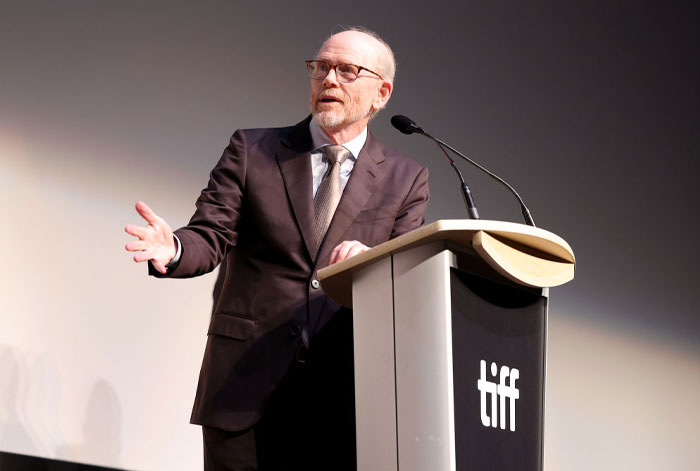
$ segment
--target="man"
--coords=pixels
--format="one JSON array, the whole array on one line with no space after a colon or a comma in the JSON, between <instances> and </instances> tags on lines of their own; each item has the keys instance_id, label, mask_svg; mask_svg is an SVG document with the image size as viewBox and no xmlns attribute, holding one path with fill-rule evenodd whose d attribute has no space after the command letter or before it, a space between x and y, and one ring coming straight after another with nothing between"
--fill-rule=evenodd
<instances>
[{"instance_id":1,"label":"man","mask_svg":"<svg viewBox=\"0 0 700 471\"><path fill-rule=\"evenodd\" d=\"M352 332L351 312L326 297L317 281L317 270L423 225L428 196L427 169L379 143L366 131L370 118L387 104L392 92L395 64L391 48L374 33L361 29L351 29L331 36L307 65L311 79L310 105L312 116L293 127L236 131L197 202L197 210L187 226L172 233L168 224L140 201L135 208L148 223L147 227L128 225L125 231L139 238L126 246L137 262L149 261L151 275L174 277L191 277L210 272L225 258L225 271L213 313L191 421L203 425L206 469L355 469L355 443Z\"/></svg>"}]
</instances>

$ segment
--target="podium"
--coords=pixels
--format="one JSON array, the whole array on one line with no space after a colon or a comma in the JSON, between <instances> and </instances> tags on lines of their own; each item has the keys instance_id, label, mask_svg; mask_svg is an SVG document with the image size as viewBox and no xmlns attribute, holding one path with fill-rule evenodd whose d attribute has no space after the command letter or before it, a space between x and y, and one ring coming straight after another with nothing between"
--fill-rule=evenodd
<instances>
[{"instance_id":1,"label":"podium","mask_svg":"<svg viewBox=\"0 0 700 471\"><path fill-rule=\"evenodd\" d=\"M566 241L549 232L521 224L482 220L442 220L425 226L319 271L319 278L327 295L353 310L358 471L542 470L543 464L544 408L548 289L573 279L576 259Z\"/></svg>"}]
</instances>

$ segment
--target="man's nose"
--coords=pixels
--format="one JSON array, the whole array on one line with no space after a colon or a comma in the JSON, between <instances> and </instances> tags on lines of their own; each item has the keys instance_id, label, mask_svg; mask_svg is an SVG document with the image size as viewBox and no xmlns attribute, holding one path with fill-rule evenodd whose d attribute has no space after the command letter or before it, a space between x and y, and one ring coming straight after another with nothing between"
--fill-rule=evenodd
<instances>
[{"instance_id":1,"label":"man's nose","mask_svg":"<svg viewBox=\"0 0 700 471\"><path fill-rule=\"evenodd\" d=\"M322 82L324 88L333 87L339 86L339 82L337 78L335 67L332 67Z\"/></svg>"}]
</instances>

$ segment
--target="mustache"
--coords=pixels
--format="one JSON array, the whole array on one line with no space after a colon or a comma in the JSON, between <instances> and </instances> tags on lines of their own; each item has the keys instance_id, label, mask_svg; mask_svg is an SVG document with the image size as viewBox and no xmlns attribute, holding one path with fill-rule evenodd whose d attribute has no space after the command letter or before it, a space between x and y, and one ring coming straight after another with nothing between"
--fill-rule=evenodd
<instances>
[{"instance_id":1,"label":"mustache","mask_svg":"<svg viewBox=\"0 0 700 471\"><path fill-rule=\"evenodd\" d=\"M345 99L344 95L340 92L334 92L326 90L322 92L317 95L317 100L320 100L326 98L332 98L340 100L344 102L346 100Z\"/></svg>"}]
</instances>

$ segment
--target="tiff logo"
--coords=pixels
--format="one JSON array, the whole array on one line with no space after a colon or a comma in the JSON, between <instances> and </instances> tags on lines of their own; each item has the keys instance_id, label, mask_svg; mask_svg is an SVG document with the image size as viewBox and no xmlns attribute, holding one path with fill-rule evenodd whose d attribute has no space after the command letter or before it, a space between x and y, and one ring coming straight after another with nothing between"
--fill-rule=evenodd
<instances>
[{"instance_id":1,"label":"tiff logo","mask_svg":"<svg viewBox=\"0 0 700 471\"><path fill-rule=\"evenodd\" d=\"M500 429L506 429L506 398L510 399L509 400L510 431L515 431L516 427L515 403L519 396L519 391L515 386L516 379L519 379L519 370L505 366L500 367L499 382L497 383L488 380L486 376L486 361L480 360L480 378L477 382L477 386L480 393L480 405L481 421L484 426L490 426L496 428L499 423L499 414L500 416ZM491 377L496 378L499 372L496 363L492 362L490 367ZM490 418L487 412L487 395L490 395ZM506 385L506 379L508 379L508 385Z\"/></svg>"}]
</instances>

